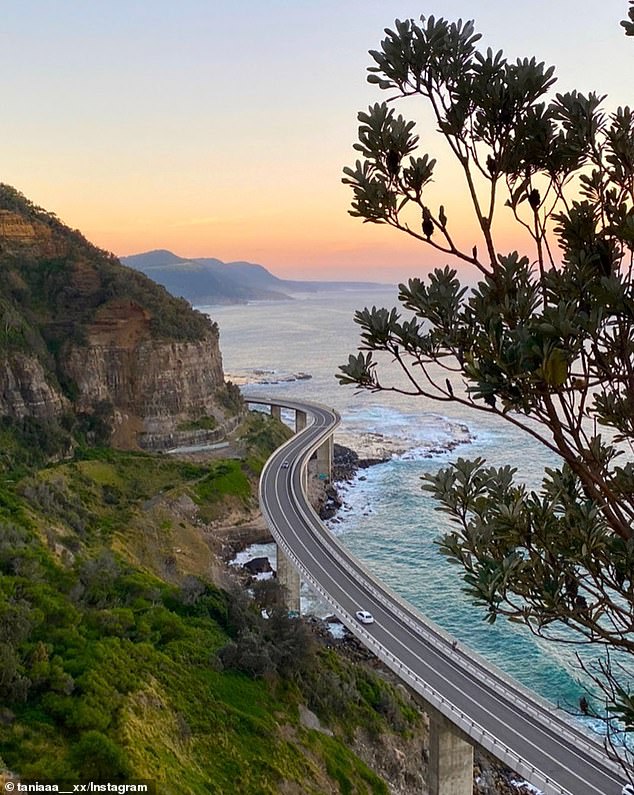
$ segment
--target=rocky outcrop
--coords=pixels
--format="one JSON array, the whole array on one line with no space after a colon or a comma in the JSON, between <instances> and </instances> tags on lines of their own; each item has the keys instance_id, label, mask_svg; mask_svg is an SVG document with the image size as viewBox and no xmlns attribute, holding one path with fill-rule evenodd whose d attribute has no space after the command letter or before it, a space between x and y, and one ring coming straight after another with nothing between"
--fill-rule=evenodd
<instances>
[{"instance_id":1,"label":"rocky outcrop","mask_svg":"<svg viewBox=\"0 0 634 795\"><path fill-rule=\"evenodd\" d=\"M223 438L225 417L217 402L217 390L225 385L217 331L198 341L166 342L151 338L149 331L149 315L142 308L129 302L127 306L118 301L108 312L102 310L88 330L87 345L73 346L65 358L63 365L67 376L76 384L78 392L76 404L79 410L88 411L99 402L111 403L115 410L114 442L122 447L134 446L135 441L142 447L161 448L188 441L202 442ZM210 431L177 434L179 426L200 416L214 417L220 426Z\"/></svg>"},{"instance_id":2,"label":"rocky outcrop","mask_svg":"<svg viewBox=\"0 0 634 795\"><path fill-rule=\"evenodd\" d=\"M273 571L268 557L258 557L250 560L243 564L243 569L252 575L256 575L266 573L270 573Z\"/></svg>"},{"instance_id":3,"label":"rocky outcrop","mask_svg":"<svg viewBox=\"0 0 634 795\"><path fill-rule=\"evenodd\" d=\"M35 258L60 256L63 252L66 246L60 245L61 241L55 239L51 229L46 223L38 220L25 218L22 213L6 209L0 209L0 255L4 254L25 256Z\"/></svg>"},{"instance_id":4,"label":"rocky outcrop","mask_svg":"<svg viewBox=\"0 0 634 795\"><path fill-rule=\"evenodd\" d=\"M57 417L69 408L69 400L53 385L49 381L41 362L35 357L17 353L6 359L0 370L0 414L20 419L29 416L44 420Z\"/></svg>"},{"instance_id":5,"label":"rocky outcrop","mask_svg":"<svg viewBox=\"0 0 634 795\"><path fill-rule=\"evenodd\" d=\"M63 225L54 215L35 206L13 188L0 184L0 416L20 421L30 417L52 422L66 414L64 428L74 427L70 415L75 414L84 433L100 433L102 442L111 426L113 444L120 447L162 449L179 444L202 443L222 439L240 411L240 397L226 392L216 324L136 271L123 267L114 256L91 245L81 234Z\"/></svg>"}]
</instances>

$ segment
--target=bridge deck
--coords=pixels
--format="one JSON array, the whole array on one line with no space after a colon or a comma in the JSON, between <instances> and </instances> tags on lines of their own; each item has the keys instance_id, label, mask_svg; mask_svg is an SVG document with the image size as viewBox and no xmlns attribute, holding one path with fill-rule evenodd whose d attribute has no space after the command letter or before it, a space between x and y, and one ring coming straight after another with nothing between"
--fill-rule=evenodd
<instances>
[{"instance_id":1,"label":"bridge deck","mask_svg":"<svg viewBox=\"0 0 634 795\"><path fill-rule=\"evenodd\" d=\"M302 471L311 455L339 424L337 412L315 404L247 397L248 402L280 405L307 413L312 422L273 454L264 467L260 483L260 503L274 538L301 575L331 606L347 627L388 666L470 738L547 795L620 795L625 779L622 768L607 757L604 747L575 726L553 706L531 693L464 647L454 648L453 639L380 582L340 544L315 514L302 489ZM373 625L360 625L353 616L358 608L368 609L376 619ZM284 461L290 462L287 468L281 466Z\"/></svg>"}]
</instances>

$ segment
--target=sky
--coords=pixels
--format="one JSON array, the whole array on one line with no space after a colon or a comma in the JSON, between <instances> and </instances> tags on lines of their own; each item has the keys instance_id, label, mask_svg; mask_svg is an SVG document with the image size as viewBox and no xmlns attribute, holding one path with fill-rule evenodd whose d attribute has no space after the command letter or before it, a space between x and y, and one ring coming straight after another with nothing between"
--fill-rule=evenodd
<instances>
[{"instance_id":1,"label":"sky","mask_svg":"<svg viewBox=\"0 0 634 795\"><path fill-rule=\"evenodd\" d=\"M398 281L448 261L391 228L362 223L348 215L352 190L341 184L342 166L354 164L358 112L387 95L366 82L369 49L376 49L393 20L432 15L475 20L484 47L501 48L509 59L534 56L557 67L557 90L607 93L606 109L633 103L634 41L626 38L618 22L627 15L627 0L533 0L521 4L504 0L174 0L104 0L22 0L4 4L0 29L0 68L4 76L0 128L0 180L13 186L99 246L122 256L164 247L182 256L258 262L281 277ZM432 195L461 229L466 243L479 242L468 218L464 192L421 102L410 100L396 109L416 121L425 149L441 159ZM510 249L522 246L503 224L499 233Z\"/></svg>"}]
</instances>

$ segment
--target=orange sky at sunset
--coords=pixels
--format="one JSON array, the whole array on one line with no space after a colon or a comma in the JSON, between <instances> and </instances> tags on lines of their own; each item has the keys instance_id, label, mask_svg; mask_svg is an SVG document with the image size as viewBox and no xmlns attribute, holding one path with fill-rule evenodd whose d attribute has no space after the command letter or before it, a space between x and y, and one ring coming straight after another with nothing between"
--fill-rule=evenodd
<instances>
[{"instance_id":1,"label":"orange sky at sunset","mask_svg":"<svg viewBox=\"0 0 634 795\"><path fill-rule=\"evenodd\" d=\"M162 247L181 255L259 262L281 277L399 281L448 260L391 229L362 223L348 215L351 191L340 183L342 167L355 162L356 112L387 97L365 81L368 49L378 47L384 28L398 18L435 14L449 19L474 18L487 46L503 50L509 58L533 56L557 66L557 89L608 92L607 109L630 102L634 46L619 26L627 11L627 0L563 0L513 4L503 0L352 0L238 1L233 2L116 0L107 4L24 0L6 9L1 54L3 73L11 76L3 96L3 179L98 245L121 256ZM455 235L469 249L478 242L456 171L443 163L431 192L430 205L444 204ZM505 221L511 212L501 205L498 218L501 248L522 247L522 240ZM447 155L429 123L418 128L426 151L445 160ZM423 108L410 100L397 109L410 118L424 118Z\"/></svg>"}]
</instances>

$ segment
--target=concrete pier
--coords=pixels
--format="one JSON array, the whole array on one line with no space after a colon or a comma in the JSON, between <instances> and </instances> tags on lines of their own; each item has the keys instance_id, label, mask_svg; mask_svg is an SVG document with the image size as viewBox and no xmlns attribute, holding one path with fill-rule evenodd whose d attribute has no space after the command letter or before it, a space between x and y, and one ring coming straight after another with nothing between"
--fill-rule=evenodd
<instances>
[{"instance_id":1,"label":"concrete pier","mask_svg":"<svg viewBox=\"0 0 634 795\"><path fill-rule=\"evenodd\" d=\"M434 709L428 711L430 723L428 780L429 784L429 795L473 795L473 746L466 741L463 734L446 718Z\"/></svg>"},{"instance_id":2,"label":"concrete pier","mask_svg":"<svg viewBox=\"0 0 634 795\"><path fill-rule=\"evenodd\" d=\"M276 545L277 559L277 579L278 583L284 590L284 595L285 605L288 611L300 614L300 577L298 572L290 562L280 547Z\"/></svg>"},{"instance_id":3,"label":"concrete pier","mask_svg":"<svg viewBox=\"0 0 634 795\"><path fill-rule=\"evenodd\" d=\"M271 416L281 421L281 406L273 404L272 403L270 410Z\"/></svg>"},{"instance_id":4,"label":"concrete pier","mask_svg":"<svg viewBox=\"0 0 634 795\"><path fill-rule=\"evenodd\" d=\"M317 450L317 475L319 479L328 482L332 479L333 442L333 437L331 434L320 446Z\"/></svg>"},{"instance_id":5,"label":"concrete pier","mask_svg":"<svg viewBox=\"0 0 634 795\"><path fill-rule=\"evenodd\" d=\"M306 427L307 423L307 415L305 411L296 410L295 423L295 431L298 432L302 430Z\"/></svg>"}]
</instances>

